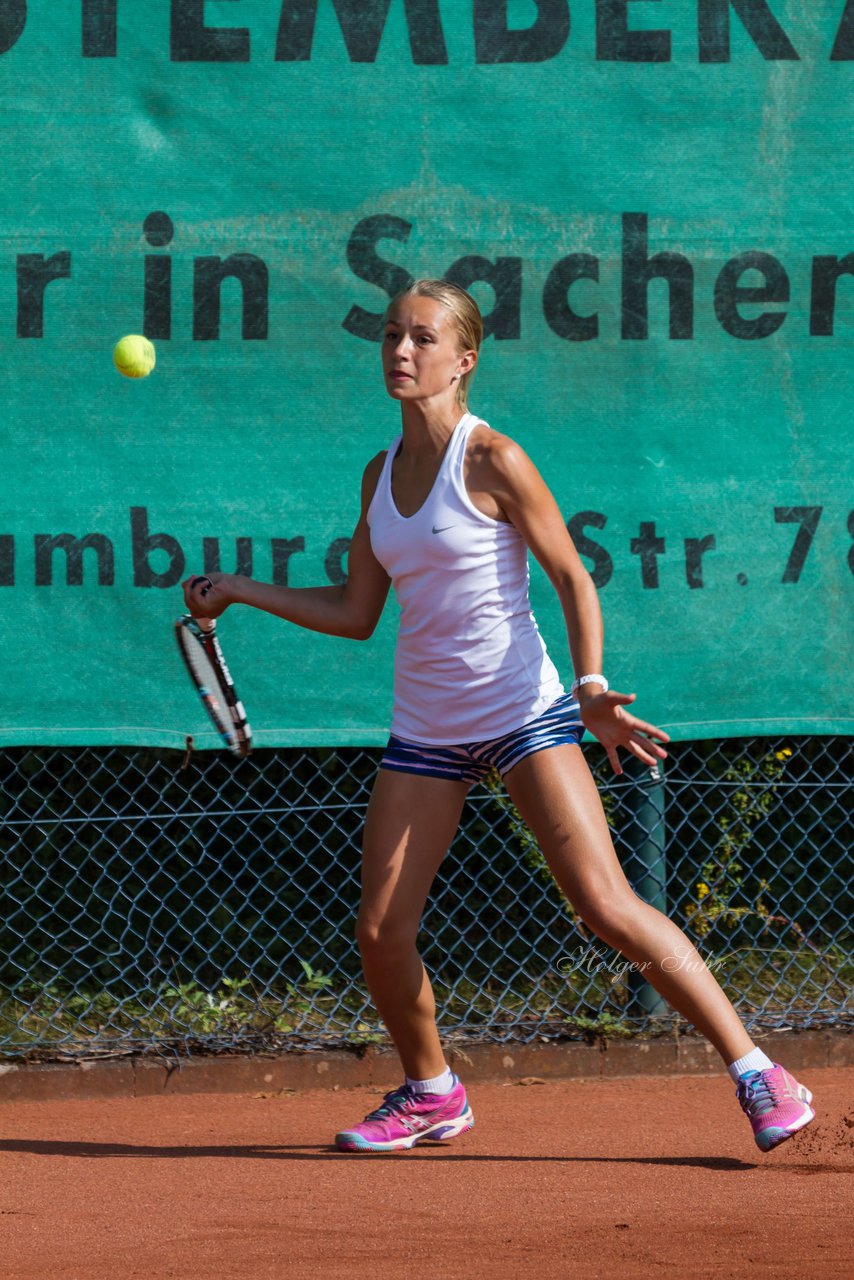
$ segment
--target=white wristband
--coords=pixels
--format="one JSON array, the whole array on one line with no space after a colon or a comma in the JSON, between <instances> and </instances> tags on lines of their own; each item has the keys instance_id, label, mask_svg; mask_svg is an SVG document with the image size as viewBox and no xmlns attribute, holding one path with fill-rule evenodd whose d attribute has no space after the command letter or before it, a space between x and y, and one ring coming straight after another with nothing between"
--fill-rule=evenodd
<instances>
[{"instance_id":1,"label":"white wristband","mask_svg":"<svg viewBox=\"0 0 854 1280\"><path fill-rule=\"evenodd\" d=\"M600 674L589 674L575 679L572 684L570 691L573 695L577 692L579 688L589 683L599 683L602 687L602 692L607 692L609 687L608 681Z\"/></svg>"}]
</instances>

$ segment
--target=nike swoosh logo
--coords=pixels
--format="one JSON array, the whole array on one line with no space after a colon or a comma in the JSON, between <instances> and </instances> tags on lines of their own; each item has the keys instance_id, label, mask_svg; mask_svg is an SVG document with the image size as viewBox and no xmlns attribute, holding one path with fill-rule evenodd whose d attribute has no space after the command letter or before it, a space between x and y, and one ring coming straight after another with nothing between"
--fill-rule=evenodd
<instances>
[{"instance_id":1,"label":"nike swoosh logo","mask_svg":"<svg viewBox=\"0 0 854 1280\"><path fill-rule=\"evenodd\" d=\"M452 523L450 525L439 527L433 525L432 530L432 534L437 534L445 531L455 527Z\"/></svg>"}]
</instances>

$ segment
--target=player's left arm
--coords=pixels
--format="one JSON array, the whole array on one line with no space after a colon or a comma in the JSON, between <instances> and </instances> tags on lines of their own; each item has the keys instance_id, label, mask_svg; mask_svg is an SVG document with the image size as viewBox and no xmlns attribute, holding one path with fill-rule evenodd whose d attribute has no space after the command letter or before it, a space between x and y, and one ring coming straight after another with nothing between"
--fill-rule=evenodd
<instances>
[{"instance_id":1,"label":"player's left arm","mask_svg":"<svg viewBox=\"0 0 854 1280\"><path fill-rule=\"evenodd\" d=\"M508 519L516 527L555 588L563 610L573 666L577 676L602 672L603 634L602 616L595 585L580 558L552 493L528 456L512 439L492 432L488 442L479 451L473 482L478 489L487 487L498 507L498 518ZM624 694L590 683L577 690L584 725L603 743L614 771L622 773L617 750L621 745L650 767L667 752L657 743L670 741L667 733L641 720L626 709L635 700L636 694Z\"/></svg>"}]
</instances>

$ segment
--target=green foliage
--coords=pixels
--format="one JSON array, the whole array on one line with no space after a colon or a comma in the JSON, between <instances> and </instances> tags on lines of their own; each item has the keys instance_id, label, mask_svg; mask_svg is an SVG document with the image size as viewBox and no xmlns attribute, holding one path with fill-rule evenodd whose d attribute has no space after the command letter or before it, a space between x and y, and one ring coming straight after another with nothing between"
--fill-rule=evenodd
<instances>
[{"instance_id":1,"label":"green foliage","mask_svg":"<svg viewBox=\"0 0 854 1280\"><path fill-rule=\"evenodd\" d=\"M162 985L148 995L143 992L131 999L117 999L113 993L84 988L66 990L58 981L41 987L26 983L0 1003L4 1011L0 1032L15 1049L34 1043L71 1043L78 1051L90 1043L105 1044L119 1039L129 1031L156 1044L208 1039L240 1041L248 1036L322 1029L327 1019L320 1003L333 992L333 978L299 959L303 977L285 983L284 995L257 993L250 977L234 978L224 977L210 990L193 981Z\"/></svg>"},{"instance_id":2,"label":"green foliage","mask_svg":"<svg viewBox=\"0 0 854 1280\"><path fill-rule=\"evenodd\" d=\"M764 927L769 923L770 914L762 899L762 893L770 887L764 878L755 883L749 902L744 900L747 895L743 858L754 839L755 829L772 812L779 783L792 752L789 747L767 752L757 759L742 757L730 763L723 773L721 781L726 784L736 784L736 789L725 792L726 801L714 818L720 835L709 859L703 863L694 891L694 899L685 908L686 924L697 937L705 938L717 922L731 930L752 918Z\"/></svg>"},{"instance_id":3,"label":"green foliage","mask_svg":"<svg viewBox=\"0 0 854 1280\"><path fill-rule=\"evenodd\" d=\"M239 1031L254 1011L256 1003L241 994L250 984L248 978L239 980L224 978L218 990L212 992L204 990L194 983L185 983L176 987L166 986L162 993L162 1005L168 1018L182 1024L188 1029L204 1035L215 1031Z\"/></svg>"}]
</instances>

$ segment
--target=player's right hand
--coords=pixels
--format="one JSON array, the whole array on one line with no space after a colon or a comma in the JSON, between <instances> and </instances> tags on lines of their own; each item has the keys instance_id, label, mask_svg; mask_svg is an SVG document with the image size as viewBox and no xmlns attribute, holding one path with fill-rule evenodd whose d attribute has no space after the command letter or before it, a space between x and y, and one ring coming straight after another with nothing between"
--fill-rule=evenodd
<instances>
[{"instance_id":1,"label":"player's right hand","mask_svg":"<svg viewBox=\"0 0 854 1280\"><path fill-rule=\"evenodd\" d=\"M228 589L229 575L223 573L213 572L209 574L192 575L182 583L186 608L191 615L197 618L215 619L223 613L233 601Z\"/></svg>"}]
</instances>

